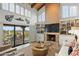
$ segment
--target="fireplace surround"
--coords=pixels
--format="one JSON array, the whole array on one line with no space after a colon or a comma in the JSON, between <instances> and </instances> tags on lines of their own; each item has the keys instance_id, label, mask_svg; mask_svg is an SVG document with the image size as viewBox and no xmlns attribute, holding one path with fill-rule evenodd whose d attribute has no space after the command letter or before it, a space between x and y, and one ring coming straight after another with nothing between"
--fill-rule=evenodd
<instances>
[{"instance_id":1,"label":"fireplace surround","mask_svg":"<svg viewBox=\"0 0 79 59\"><path fill-rule=\"evenodd\" d=\"M45 39L43 40L47 41L51 41L59 43L59 33L47 32L45 32L44 35Z\"/></svg>"},{"instance_id":2,"label":"fireplace surround","mask_svg":"<svg viewBox=\"0 0 79 59\"><path fill-rule=\"evenodd\" d=\"M59 46L60 48L59 43L59 33L54 33L56 32L52 33L54 32L45 32L44 35L45 35L44 38L45 36L44 43L48 42L49 46L49 48L48 55L52 55L50 54L56 55L54 54L59 52ZM51 52L49 51L51 50ZM51 49L51 48L52 48L53 49Z\"/></svg>"}]
</instances>

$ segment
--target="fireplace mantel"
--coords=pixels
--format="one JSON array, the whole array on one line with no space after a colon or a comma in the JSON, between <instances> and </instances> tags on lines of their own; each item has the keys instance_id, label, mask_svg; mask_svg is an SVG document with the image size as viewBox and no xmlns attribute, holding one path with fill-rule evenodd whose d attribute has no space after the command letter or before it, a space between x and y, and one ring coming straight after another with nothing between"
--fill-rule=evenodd
<instances>
[{"instance_id":1,"label":"fireplace mantel","mask_svg":"<svg viewBox=\"0 0 79 59\"><path fill-rule=\"evenodd\" d=\"M45 32L44 34L56 35L59 35L59 33L51 32Z\"/></svg>"}]
</instances>

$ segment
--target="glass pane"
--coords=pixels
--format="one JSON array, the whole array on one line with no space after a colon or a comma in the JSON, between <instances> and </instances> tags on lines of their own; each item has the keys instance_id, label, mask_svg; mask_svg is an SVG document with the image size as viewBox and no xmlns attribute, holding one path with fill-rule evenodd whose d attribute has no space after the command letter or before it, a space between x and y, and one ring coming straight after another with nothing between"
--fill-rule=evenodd
<instances>
[{"instance_id":1,"label":"glass pane","mask_svg":"<svg viewBox=\"0 0 79 59\"><path fill-rule=\"evenodd\" d=\"M25 9L25 16L27 16L27 9Z\"/></svg>"},{"instance_id":2,"label":"glass pane","mask_svg":"<svg viewBox=\"0 0 79 59\"><path fill-rule=\"evenodd\" d=\"M40 14L38 17L38 22L41 22L42 18L42 16Z\"/></svg>"},{"instance_id":3,"label":"glass pane","mask_svg":"<svg viewBox=\"0 0 79 59\"><path fill-rule=\"evenodd\" d=\"M27 40L29 40L29 27L26 27L24 32L25 38L24 39L24 43L27 43Z\"/></svg>"},{"instance_id":4,"label":"glass pane","mask_svg":"<svg viewBox=\"0 0 79 59\"><path fill-rule=\"evenodd\" d=\"M16 13L19 14L20 14L20 6L16 5Z\"/></svg>"},{"instance_id":5,"label":"glass pane","mask_svg":"<svg viewBox=\"0 0 79 59\"><path fill-rule=\"evenodd\" d=\"M77 16L77 7L75 6L71 6L70 9L70 16Z\"/></svg>"},{"instance_id":6,"label":"glass pane","mask_svg":"<svg viewBox=\"0 0 79 59\"><path fill-rule=\"evenodd\" d=\"M28 11L27 15L28 13L28 15L26 16L31 17L31 11Z\"/></svg>"},{"instance_id":7,"label":"glass pane","mask_svg":"<svg viewBox=\"0 0 79 59\"><path fill-rule=\"evenodd\" d=\"M62 6L62 18L65 18L69 16L69 7L67 6Z\"/></svg>"},{"instance_id":8,"label":"glass pane","mask_svg":"<svg viewBox=\"0 0 79 59\"><path fill-rule=\"evenodd\" d=\"M40 21L45 22L45 12L43 12L42 15L42 20Z\"/></svg>"},{"instance_id":9,"label":"glass pane","mask_svg":"<svg viewBox=\"0 0 79 59\"><path fill-rule=\"evenodd\" d=\"M24 8L21 7L21 15L24 15Z\"/></svg>"},{"instance_id":10,"label":"glass pane","mask_svg":"<svg viewBox=\"0 0 79 59\"><path fill-rule=\"evenodd\" d=\"M14 12L14 3L10 3L10 11L13 12Z\"/></svg>"},{"instance_id":11,"label":"glass pane","mask_svg":"<svg viewBox=\"0 0 79 59\"><path fill-rule=\"evenodd\" d=\"M14 46L14 27L12 26L3 26L4 36L4 44L11 44L11 46Z\"/></svg>"},{"instance_id":12,"label":"glass pane","mask_svg":"<svg viewBox=\"0 0 79 59\"><path fill-rule=\"evenodd\" d=\"M9 10L9 4L7 3L2 3L2 9L5 10Z\"/></svg>"},{"instance_id":13,"label":"glass pane","mask_svg":"<svg viewBox=\"0 0 79 59\"><path fill-rule=\"evenodd\" d=\"M20 27L15 27L15 35L16 33L15 40L15 45L18 45L23 44L23 29Z\"/></svg>"}]
</instances>

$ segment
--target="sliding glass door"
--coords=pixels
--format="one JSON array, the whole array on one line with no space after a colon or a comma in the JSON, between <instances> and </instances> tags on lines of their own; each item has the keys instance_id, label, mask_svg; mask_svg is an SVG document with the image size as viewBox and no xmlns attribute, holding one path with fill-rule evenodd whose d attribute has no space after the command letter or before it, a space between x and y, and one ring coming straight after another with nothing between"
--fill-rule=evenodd
<instances>
[{"instance_id":1,"label":"sliding glass door","mask_svg":"<svg viewBox=\"0 0 79 59\"><path fill-rule=\"evenodd\" d=\"M15 39L15 45L19 45L23 44L23 28L19 26L16 26L15 29L15 37L16 41Z\"/></svg>"},{"instance_id":2,"label":"sliding glass door","mask_svg":"<svg viewBox=\"0 0 79 59\"><path fill-rule=\"evenodd\" d=\"M29 32L30 28L28 27L23 28L25 29L24 32L24 43L27 43L29 40Z\"/></svg>"},{"instance_id":3,"label":"sliding glass door","mask_svg":"<svg viewBox=\"0 0 79 59\"><path fill-rule=\"evenodd\" d=\"M4 43L5 44L11 44L11 46L14 46L14 26L3 26L4 36L4 41L3 39Z\"/></svg>"},{"instance_id":4,"label":"sliding glass door","mask_svg":"<svg viewBox=\"0 0 79 59\"><path fill-rule=\"evenodd\" d=\"M10 25L5 25L3 26L4 36L4 44L11 44L12 47L18 46L24 44L28 42L29 38L29 27L24 26L20 26Z\"/></svg>"}]
</instances>

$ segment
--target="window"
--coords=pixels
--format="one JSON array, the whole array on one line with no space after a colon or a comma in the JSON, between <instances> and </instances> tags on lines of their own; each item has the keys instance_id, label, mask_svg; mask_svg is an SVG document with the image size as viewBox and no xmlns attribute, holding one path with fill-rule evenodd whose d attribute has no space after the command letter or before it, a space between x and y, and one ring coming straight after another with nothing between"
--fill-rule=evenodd
<instances>
[{"instance_id":1,"label":"window","mask_svg":"<svg viewBox=\"0 0 79 59\"><path fill-rule=\"evenodd\" d=\"M67 6L62 6L62 18L65 18L69 16L69 7Z\"/></svg>"},{"instance_id":2,"label":"window","mask_svg":"<svg viewBox=\"0 0 79 59\"><path fill-rule=\"evenodd\" d=\"M8 25L4 25L3 27L4 35L4 41L3 39L5 45L6 44L11 44L12 47L24 44L25 42L26 44L28 39L29 41L29 27L21 26Z\"/></svg>"},{"instance_id":3,"label":"window","mask_svg":"<svg viewBox=\"0 0 79 59\"><path fill-rule=\"evenodd\" d=\"M29 15L26 13L28 12L26 8L25 11L25 16Z\"/></svg>"},{"instance_id":4,"label":"window","mask_svg":"<svg viewBox=\"0 0 79 59\"><path fill-rule=\"evenodd\" d=\"M31 11L28 11L28 17L31 17Z\"/></svg>"},{"instance_id":5,"label":"window","mask_svg":"<svg viewBox=\"0 0 79 59\"><path fill-rule=\"evenodd\" d=\"M15 27L15 37L16 41L15 39L15 45L18 45L23 44L23 31L22 27Z\"/></svg>"},{"instance_id":6,"label":"window","mask_svg":"<svg viewBox=\"0 0 79 59\"><path fill-rule=\"evenodd\" d=\"M5 10L9 10L9 4L7 3L2 3L2 9Z\"/></svg>"},{"instance_id":7,"label":"window","mask_svg":"<svg viewBox=\"0 0 79 59\"><path fill-rule=\"evenodd\" d=\"M62 6L62 11L61 9L62 13L62 18L72 17L77 16L77 7L75 6Z\"/></svg>"},{"instance_id":8,"label":"window","mask_svg":"<svg viewBox=\"0 0 79 59\"><path fill-rule=\"evenodd\" d=\"M44 12L38 16L38 22L45 22L45 12Z\"/></svg>"},{"instance_id":9,"label":"window","mask_svg":"<svg viewBox=\"0 0 79 59\"><path fill-rule=\"evenodd\" d=\"M27 42L29 39L29 30L30 28L29 27L25 27L24 36L24 43L28 43Z\"/></svg>"},{"instance_id":10,"label":"window","mask_svg":"<svg viewBox=\"0 0 79 59\"><path fill-rule=\"evenodd\" d=\"M4 43L5 44L11 44L11 46L14 46L14 26L3 26L4 36L4 41L3 39Z\"/></svg>"},{"instance_id":11,"label":"window","mask_svg":"<svg viewBox=\"0 0 79 59\"><path fill-rule=\"evenodd\" d=\"M42 22L41 21L42 18L40 14L38 17L38 22Z\"/></svg>"},{"instance_id":12,"label":"window","mask_svg":"<svg viewBox=\"0 0 79 59\"><path fill-rule=\"evenodd\" d=\"M10 3L10 11L13 12L14 12L15 7L14 9L14 3Z\"/></svg>"},{"instance_id":13,"label":"window","mask_svg":"<svg viewBox=\"0 0 79 59\"><path fill-rule=\"evenodd\" d=\"M45 22L45 12L43 12L41 16L42 18L42 20L40 21Z\"/></svg>"},{"instance_id":14,"label":"window","mask_svg":"<svg viewBox=\"0 0 79 59\"><path fill-rule=\"evenodd\" d=\"M20 14L20 6L18 5L16 5L16 13L19 14Z\"/></svg>"},{"instance_id":15,"label":"window","mask_svg":"<svg viewBox=\"0 0 79 59\"><path fill-rule=\"evenodd\" d=\"M24 9L25 8L21 7L21 15L24 15Z\"/></svg>"},{"instance_id":16,"label":"window","mask_svg":"<svg viewBox=\"0 0 79 59\"><path fill-rule=\"evenodd\" d=\"M73 16L77 16L77 7L75 6L70 6L70 16L72 17Z\"/></svg>"}]
</instances>

